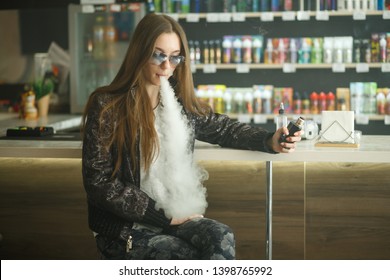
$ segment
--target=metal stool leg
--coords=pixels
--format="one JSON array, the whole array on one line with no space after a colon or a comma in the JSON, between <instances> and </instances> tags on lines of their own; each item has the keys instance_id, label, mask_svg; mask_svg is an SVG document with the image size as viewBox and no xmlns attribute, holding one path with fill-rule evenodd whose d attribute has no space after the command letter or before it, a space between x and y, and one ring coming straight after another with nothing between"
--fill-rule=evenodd
<instances>
[{"instance_id":1,"label":"metal stool leg","mask_svg":"<svg viewBox=\"0 0 390 280\"><path fill-rule=\"evenodd\" d=\"M265 256L267 260L271 260L272 258L272 161L267 161L266 164L266 175L267 179L266 194L266 218L265 216L266 224L266 247Z\"/></svg>"}]
</instances>

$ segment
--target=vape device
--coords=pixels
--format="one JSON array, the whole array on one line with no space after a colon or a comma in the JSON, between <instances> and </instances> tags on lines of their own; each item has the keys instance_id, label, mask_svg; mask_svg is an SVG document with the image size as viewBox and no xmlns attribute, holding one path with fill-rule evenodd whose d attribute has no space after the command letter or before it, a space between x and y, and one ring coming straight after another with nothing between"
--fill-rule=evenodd
<instances>
[{"instance_id":1,"label":"vape device","mask_svg":"<svg viewBox=\"0 0 390 280\"><path fill-rule=\"evenodd\" d=\"M292 121L288 124L287 129L288 127L289 134L288 135L284 134L281 137L279 141L280 143L285 142L287 142L286 139L289 136L293 136L295 132L302 130L303 126L305 121L303 117L299 117L296 121Z\"/></svg>"}]
</instances>

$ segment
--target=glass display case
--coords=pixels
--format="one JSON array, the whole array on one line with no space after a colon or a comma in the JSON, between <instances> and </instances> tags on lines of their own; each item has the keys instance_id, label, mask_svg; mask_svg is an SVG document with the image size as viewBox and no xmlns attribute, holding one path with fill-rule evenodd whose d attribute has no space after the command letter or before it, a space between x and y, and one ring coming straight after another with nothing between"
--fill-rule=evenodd
<instances>
[{"instance_id":1,"label":"glass display case","mask_svg":"<svg viewBox=\"0 0 390 280\"><path fill-rule=\"evenodd\" d=\"M137 24L145 14L145 7L144 3L130 3L126 4L96 5L77 5L71 4L68 9L69 23L69 48L71 60L70 83L70 105L71 113L82 113L89 96L97 87L109 84L113 79L121 64L128 46L128 43L134 29Z\"/></svg>"}]
</instances>

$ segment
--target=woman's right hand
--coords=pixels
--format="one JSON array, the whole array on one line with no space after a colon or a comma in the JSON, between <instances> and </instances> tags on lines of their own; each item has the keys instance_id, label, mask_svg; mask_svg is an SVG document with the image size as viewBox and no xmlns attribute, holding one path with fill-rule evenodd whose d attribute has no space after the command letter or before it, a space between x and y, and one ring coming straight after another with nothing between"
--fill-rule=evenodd
<instances>
[{"instance_id":1,"label":"woman's right hand","mask_svg":"<svg viewBox=\"0 0 390 280\"><path fill-rule=\"evenodd\" d=\"M195 214L188 217L182 218L172 218L170 225L180 225L186 222L195 218L203 218L204 216L200 214Z\"/></svg>"},{"instance_id":2,"label":"woman's right hand","mask_svg":"<svg viewBox=\"0 0 390 280\"><path fill-rule=\"evenodd\" d=\"M273 137L269 140L268 145L274 151L278 153L290 153L294 151L296 146L296 142L302 141L301 140L301 135L302 135L304 131L302 130L295 132L293 136L288 136L286 142L279 143L279 140L282 135L283 134L288 135L289 133L287 127L281 127L283 128L279 128L274 134Z\"/></svg>"}]
</instances>

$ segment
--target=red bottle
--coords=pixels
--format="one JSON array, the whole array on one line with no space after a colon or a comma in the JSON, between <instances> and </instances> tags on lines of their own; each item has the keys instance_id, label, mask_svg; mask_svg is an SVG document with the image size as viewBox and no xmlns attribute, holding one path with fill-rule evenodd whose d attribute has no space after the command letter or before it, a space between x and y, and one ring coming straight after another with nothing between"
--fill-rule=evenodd
<instances>
[{"instance_id":1,"label":"red bottle","mask_svg":"<svg viewBox=\"0 0 390 280\"><path fill-rule=\"evenodd\" d=\"M327 109L327 95L323 92L322 91L319 95L319 113L323 112L321 111L326 111Z\"/></svg>"},{"instance_id":2,"label":"red bottle","mask_svg":"<svg viewBox=\"0 0 390 280\"><path fill-rule=\"evenodd\" d=\"M312 114L318 114L319 112L319 108L318 104L319 100L318 102L319 97L318 93L314 92L312 92L310 96L310 110Z\"/></svg>"},{"instance_id":3,"label":"red bottle","mask_svg":"<svg viewBox=\"0 0 390 280\"><path fill-rule=\"evenodd\" d=\"M327 110L331 111L335 110L336 107L335 102L335 94L333 92L329 92L327 95Z\"/></svg>"}]
</instances>

